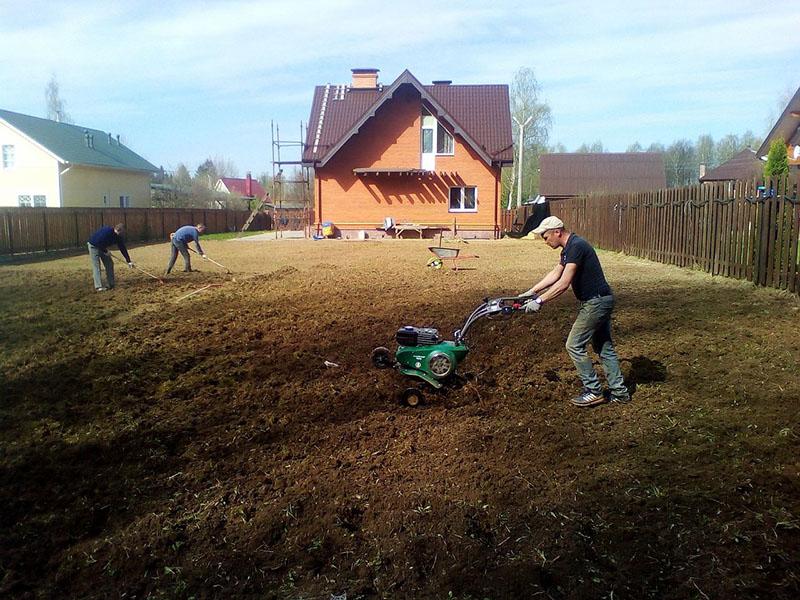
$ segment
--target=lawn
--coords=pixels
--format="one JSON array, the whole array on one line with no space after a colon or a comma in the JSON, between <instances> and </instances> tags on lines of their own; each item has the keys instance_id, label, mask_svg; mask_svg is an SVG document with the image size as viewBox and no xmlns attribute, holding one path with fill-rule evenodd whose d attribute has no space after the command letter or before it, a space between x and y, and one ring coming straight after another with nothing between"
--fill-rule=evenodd
<instances>
[{"instance_id":1,"label":"lawn","mask_svg":"<svg viewBox=\"0 0 800 600\"><path fill-rule=\"evenodd\" d=\"M369 355L374 346L392 346L400 325L434 326L448 336L484 297L521 292L555 264L557 253L531 240L468 243L463 251L480 256L469 271L428 270L426 241L204 241L207 255L234 270L233 276L193 255L197 273L175 273L162 283L118 264L118 286L110 292L94 293L87 256L0 267L0 385L0 595L6 598L332 598L616 598L797 598L800 593L799 301L790 294L610 253L599 254L618 299L614 325L617 346L634 402L579 410L567 402L580 386L563 346L576 309L571 291L537 315L477 323L470 335L471 354L459 368L464 381L413 409L398 404L396 394L410 383L395 371L373 369ZM136 265L160 276L170 255L167 243L131 249Z\"/></svg>"}]
</instances>

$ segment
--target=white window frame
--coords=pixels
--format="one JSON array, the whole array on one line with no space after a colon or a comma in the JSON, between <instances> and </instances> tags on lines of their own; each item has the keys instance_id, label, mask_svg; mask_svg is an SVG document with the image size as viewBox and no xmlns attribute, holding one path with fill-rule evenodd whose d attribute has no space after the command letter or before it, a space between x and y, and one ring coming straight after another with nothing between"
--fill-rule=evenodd
<instances>
[{"instance_id":1,"label":"white window frame","mask_svg":"<svg viewBox=\"0 0 800 600\"><path fill-rule=\"evenodd\" d=\"M453 134L449 132L435 116L423 107L422 115L421 138L420 136L421 150L424 154L432 154L436 156L454 156L455 144L455 139ZM449 152L438 152L440 130L451 138L451 148ZM424 130L431 131L432 139L432 152L428 153L424 152ZM436 124L435 127L425 126L425 117L431 117Z\"/></svg>"},{"instance_id":2,"label":"white window frame","mask_svg":"<svg viewBox=\"0 0 800 600\"><path fill-rule=\"evenodd\" d=\"M15 146L12 144L3 144L2 147L2 168L7 169L13 168L15 164Z\"/></svg>"},{"instance_id":3,"label":"white window frame","mask_svg":"<svg viewBox=\"0 0 800 600\"><path fill-rule=\"evenodd\" d=\"M33 207L32 195L28 194L19 194L18 197L18 207Z\"/></svg>"},{"instance_id":4,"label":"white window frame","mask_svg":"<svg viewBox=\"0 0 800 600\"><path fill-rule=\"evenodd\" d=\"M448 212L455 213L478 213L478 190L477 186L454 186L449 188L448 199ZM465 192L468 188L474 190L474 208L464 208ZM452 196L454 190L460 190L460 208L452 208Z\"/></svg>"},{"instance_id":5,"label":"white window frame","mask_svg":"<svg viewBox=\"0 0 800 600\"><path fill-rule=\"evenodd\" d=\"M435 138L434 143L435 141L436 155L439 156L454 156L455 143L455 139L453 134L451 134L437 119L437 126ZM440 131L445 133L450 140L450 148L449 152L439 152L438 148L440 137Z\"/></svg>"},{"instance_id":6,"label":"white window frame","mask_svg":"<svg viewBox=\"0 0 800 600\"><path fill-rule=\"evenodd\" d=\"M33 207L46 207L46 195L36 194L32 195L33 201Z\"/></svg>"}]
</instances>

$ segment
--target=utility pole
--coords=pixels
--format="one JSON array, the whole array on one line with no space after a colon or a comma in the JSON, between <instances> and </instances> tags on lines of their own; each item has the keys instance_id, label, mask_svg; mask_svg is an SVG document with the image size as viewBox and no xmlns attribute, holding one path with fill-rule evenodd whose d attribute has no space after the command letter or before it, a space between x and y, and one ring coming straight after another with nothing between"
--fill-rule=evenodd
<instances>
[{"instance_id":1,"label":"utility pole","mask_svg":"<svg viewBox=\"0 0 800 600\"><path fill-rule=\"evenodd\" d=\"M513 119L519 126L519 135L518 139L519 147L519 155L518 174L517 181L518 185L517 192L517 208L521 208L522 180L522 168L524 144L524 129L534 116L530 115L522 124L514 115Z\"/></svg>"}]
</instances>

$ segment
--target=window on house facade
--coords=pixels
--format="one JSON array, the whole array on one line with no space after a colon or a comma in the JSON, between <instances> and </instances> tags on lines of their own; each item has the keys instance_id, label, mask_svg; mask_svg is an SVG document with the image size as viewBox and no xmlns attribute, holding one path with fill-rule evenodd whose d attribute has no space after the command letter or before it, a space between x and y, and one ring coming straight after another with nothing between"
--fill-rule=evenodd
<instances>
[{"instance_id":1,"label":"window on house facade","mask_svg":"<svg viewBox=\"0 0 800 600\"><path fill-rule=\"evenodd\" d=\"M449 205L450 212L477 212L477 189L473 186L467 187L454 187L450 188Z\"/></svg>"},{"instance_id":2,"label":"window on house facade","mask_svg":"<svg viewBox=\"0 0 800 600\"><path fill-rule=\"evenodd\" d=\"M34 195L33 198L33 206L36 207L46 207L46 196L44 195Z\"/></svg>"},{"instance_id":3,"label":"window on house facade","mask_svg":"<svg viewBox=\"0 0 800 600\"><path fill-rule=\"evenodd\" d=\"M454 143L453 136L439 123L437 123L437 154L450 155L454 154Z\"/></svg>"},{"instance_id":4,"label":"window on house facade","mask_svg":"<svg viewBox=\"0 0 800 600\"><path fill-rule=\"evenodd\" d=\"M434 130L431 128L427 128L423 127L422 132L422 153L433 153L433 148Z\"/></svg>"},{"instance_id":5,"label":"window on house facade","mask_svg":"<svg viewBox=\"0 0 800 600\"><path fill-rule=\"evenodd\" d=\"M119 198L119 204L120 208L126 208L130 207L130 196L126 195L121 195Z\"/></svg>"},{"instance_id":6,"label":"window on house facade","mask_svg":"<svg viewBox=\"0 0 800 600\"><path fill-rule=\"evenodd\" d=\"M3 168L12 168L14 165L15 151L15 147L12 145L2 145L2 164Z\"/></svg>"},{"instance_id":7,"label":"window on house facade","mask_svg":"<svg viewBox=\"0 0 800 600\"><path fill-rule=\"evenodd\" d=\"M31 207L32 205L32 200L30 195L19 195L18 198L18 203L20 207Z\"/></svg>"},{"instance_id":8,"label":"window on house facade","mask_svg":"<svg viewBox=\"0 0 800 600\"><path fill-rule=\"evenodd\" d=\"M454 155L454 141L453 137L437 119L426 110L423 110L422 117L422 153L434 153L434 147L437 155Z\"/></svg>"}]
</instances>

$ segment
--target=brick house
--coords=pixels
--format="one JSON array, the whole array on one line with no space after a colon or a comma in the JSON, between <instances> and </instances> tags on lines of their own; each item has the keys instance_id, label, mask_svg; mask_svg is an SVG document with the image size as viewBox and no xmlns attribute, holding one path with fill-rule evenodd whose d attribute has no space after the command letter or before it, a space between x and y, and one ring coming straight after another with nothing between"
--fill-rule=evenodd
<instances>
[{"instance_id":1,"label":"brick house","mask_svg":"<svg viewBox=\"0 0 800 600\"><path fill-rule=\"evenodd\" d=\"M323 222L332 222L343 236L352 237L360 230L371 236L400 235L406 225L421 236L431 237L440 231L455 229L454 234L472 238L494 238L500 235L500 185L501 167L514 162L508 89L507 85L453 85L448 81L436 81L431 85L422 85L407 69L388 87L378 84L378 69L353 69L351 85L316 86L303 154L303 163L315 169L315 227L319 232ZM389 217L398 227L386 230L381 228Z\"/></svg>"}]
</instances>

